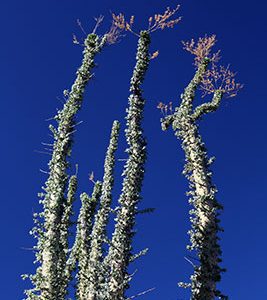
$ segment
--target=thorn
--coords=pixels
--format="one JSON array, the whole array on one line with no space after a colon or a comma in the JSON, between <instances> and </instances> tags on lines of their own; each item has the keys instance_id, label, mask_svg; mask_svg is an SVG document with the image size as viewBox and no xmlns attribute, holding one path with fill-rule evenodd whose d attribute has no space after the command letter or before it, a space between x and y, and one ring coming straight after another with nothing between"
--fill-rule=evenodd
<instances>
[{"instance_id":1,"label":"thorn","mask_svg":"<svg viewBox=\"0 0 267 300\"><path fill-rule=\"evenodd\" d=\"M51 173L49 172L45 171L41 169L38 170L42 173L44 173L49 175Z\"/></svg>"}]
</instances>

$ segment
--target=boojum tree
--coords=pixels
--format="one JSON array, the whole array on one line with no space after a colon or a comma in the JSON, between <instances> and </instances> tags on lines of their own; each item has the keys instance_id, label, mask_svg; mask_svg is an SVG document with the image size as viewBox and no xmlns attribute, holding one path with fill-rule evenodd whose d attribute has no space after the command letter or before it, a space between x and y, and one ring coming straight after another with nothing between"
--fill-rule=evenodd
<instances>
[{"instance_id":1,"label":"boojum tree","mask_svg":"<svg viewBox=\"0 0 267 300\"><path fill-rule=\"evenodd\" d=\"M211 49L214 45L216 41L215 35L202 37L196 42L193 40L184 43L184 48L195 56L196 73L182 94L180 105L176 107L174 113L165 116L161 119L162 129L165 130L171 125L177 138L181 141L185 156L186 163L183 172L188 180L190 188L188 195L190 196L189 201L193 208L190 212L191 229L189 232L191 244L187 246L190 251L195 251L198 263L192 263L194 266L194 272L189 283L180 283L179 285L183 287L191 287L191 300L202 300L223 299L227 298L217 289L216 284L221 280L221 273L225 270L220 267L221 257L221 252L218 234L222 229L219 225L219 215L222 208L221 204L216 200L215 195L217 191L212 181L212 173L209 168L214 158L209 158L206 149L199 132L198 122L205 114L216 111L219 107L223 96L233 97L243 86L235 81L235 74L229 70L229 67L217 66L219 58L219 52L212 54ZM197 87L203 91L203 96L212 95L212 101L203 103L198 106L194 106ZM168 105L161 103L158 106L165 115L168 110Z\"/></svg>"},{"instance_id":2,"label":"boojum tree","mask_svg":"<svg viewBox=\"0 0 267 300\"><path fill-rule=\"evenodd\" d=\"M49 163L49 176L44 188L45 193L40 194L44 210L39 214L35 214L36 227L31 231L38 241L36 248L36 262L40 264L34 275L30 275L34 288L25 292L28 300L37 299L45 300L65 299L73 272L77 267L77 275L75 281L76 300L121 300L126 298L125 294L131 278L127 271L130 262L144 254L145 250L133 256L132 250L135 222L145 170L146 152L146 143L143 133L142 124L144 101L141 87L150 61L158 55L158 51L149 55L150 36L152 32L167 27L172 27L179 22L181 18L169 19L177 12L178 7L173 10L167 9L163 15L159 14L149 18L149 28L138 33L133 31L133 17L127 23L122 14L113 17L113 23L109 32L101 37L95 31L87 36L84 42L84 56L82 65L77 72L77 77L70 92L64 91L66 102L63 108L54 118L58 123L57 129L50 125L54 138L52 146L52 158ZM242 86L234 81L234 74L227 68L217 66L218 54L211 55L211 49L215 42L215 36L202 38L196 43L192 40L184 44L186 50L195 55L196 74L185 90L180 107L176 107L174 114L166 116L161 122L164 130L171 124L176 136L181 139L187 162L184 171L190 182L190 203L195 207L191 211L192 228L190 232L191 244L188 248L197 252L199 264L194 266L194 273L191 277L191 283L182 286L191 287L192 299L197 300L220 298L226 298L217 289L216 285L223 270L219 267L221 252L218 242L219 222L218 215L221 207L215 198L216 189L211 180L211 173L209 169L212 160L208 158L204 144L198 131L198 121L204 114L217 110L224 95L233 96ZM85 87L91 76L95 55L101 51L104 45L114 43L120 34L125 29L138 36L138 45L135 66L131 80L129 102L126 119L126 134L128 158L124 167L122 190L116 211L115 228L110 242L107 238L106 233L111 207L115 159L114 155L117 148L119 124L116 120L112 128L110 141L105 160L103 182L94 182L94 189L91 196L85 193L81 194L81 207L77 223L76 239L70 252L68 241L71 223L72 208L77 188L77 174L70 177L68 185L68 160L71 150L73 132L76 124L75 117L81 106ZM193 107L193 102L198 86L207 94L213 94L212 101ZM105 256L103 246L106 241L109 245L108 254ZM167 110L167 106L160 103L159 107L163 112ZM102 20L101 17L97 22L96 29ZM75 36L74 42L79 43Z\"/></svg>"},{"instance_id":3,"label":"boojum tree","mask_svg":"<svg viewBox=\"0 0 267 300\"><path fill-rule=\"evenodd\" d=\"M50 125L49 128L53 135L53 143L45 146L51 146L52 157L48 164L49 167L48 178L43 189L44 192L39 194L41 203L43 207L43 212L34 215L36 225L31 232L37 239L37 244L34 248L36 255L36 262L38 266L35 274L23 277L29 277L34 287L25 291L28 300L36 299L51 300L57 300L64 299L67 292L66 264L69 251L68 238L69 235L71 208L73 200L73 193L76 188L76 176L70 179L68 197L66 197L66 187L68 179L68 175L67 170L69 165L68 160L71 151L73 134L74 133L76 124L75 117L82 104L83 96L85 88L92 75L92 70L95 65L95 57L102 50L105 45L114 43L118 37L120 32L118 28L112 24L110 31L102 36L96 34L96 30L103 18L97 20L96 27L92 33L88 34L84 41L81 45L84 47L82 64L76 73L76 78L69 92L65 89L64 94L66 101L62 109L56 115L53 119L57 122L57 126ZM74 42L78 43L77 39L74 36Z\"/></svg>"},{"instance_id":4,"label":"boojum tree","mask_svg":"<svg viewBox=\"0 0 267 300\"><path fill-rule=\"evenodd\" d=\"M127 30L138 36L138 44L136 58L136 62L130 83L129 107L127 109L125 134L128 147L125 152L129 154L124 167L123 176L122 191L119 197L117 211L116 222L108 253L104 260L104 267L108 269L108 274L106 286L105 299L114 299L118 300L125 299L125 292L128 287L130 277L127 271L129 264L132 260L132 241L134 234L134 230L138 204L140 200L140 196L145 169L146 155L146 141L143 134L142 123L145 101L143 97L141 86L144 80L151 59L158 55L158 51L152 55L149 54L150 38L151 33L159 29L163 29L167 27L172 27L180 21L180 18L172 19L170 18L178 11L179 5L173 10L167 8L163 15L157 15L149 18L149 26L147 30L143 30L138 33L134 32L132 28L133 24L133 16L129 23L125 21L123 15L115 19L115 23L119 28ZM91 300L98 298L89 298Z\"/></svg>"}]
</instances>

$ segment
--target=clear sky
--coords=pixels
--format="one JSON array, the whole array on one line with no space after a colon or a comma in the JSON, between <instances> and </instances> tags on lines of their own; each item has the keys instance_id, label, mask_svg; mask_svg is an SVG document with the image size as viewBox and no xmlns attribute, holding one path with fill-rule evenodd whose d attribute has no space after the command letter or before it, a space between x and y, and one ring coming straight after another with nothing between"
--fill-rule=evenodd
<instances>
[{"instance_id":1,"label":"clear sky","mask_svg":"<svg viewBox=\"0 0 267 300\"><path fill-rule=\"evenodd\" d=\"M188 237L186 233L189 228L187 199L185 195L187 183L181 174L184 156L179 143L171 132L162 132L160 126L160 113L156 108L158 101L178 103L180 93L193 75L192 57L182 50L181 41L215 33L218 39L217 48L222 50L222 63L230 63L238 78L246 86L236 98L225 99L219 111L201 121L200 129L210 155L215 155L217 159L213 166L214 181L218 188L218 199L225 207L221 220L225 231L222 235L223 265L227 270L219 287L234 300L267 299L267 270L266 251L267 207L266 188L267 184L266 97L266 40L267 22L266 15L267 3L256 0L246 4L242 1L187 0L175 1L138 0L132 1L119 0L107 1L70 0L58 1L9 0L1 2L0 17L1 39L0 55L1 75L1 158L1 245L0 249L1 269L0 275L1 289L1 299L22 299L24 289L30 285L20 279L20 274L34 271L33 252L27 249L33 247L34 242L28 233L32 226L32 212L38 210L37 195L47 177L39 169L46 170L49 156L35 152L42 149L41 142L50 142L47 119L63 106L58 97L62 97L62 90L69 89L81 60L82 47L72 44L72 32L82 38L83 35L75 20L80 19L85 29L90 32L94 25L93 17L103 14L107 17L100 31L104 32L110 24L110 11L123 12L128 16L136 15L136 29L146 28L148 16L165 11L166 6L174 6L180 2L183 20L175 29L155 32L152 36L151 52L159 50L159 57L152 62L144 84L144 93L147 103L145 113L144 128L148 143L148 156L141 208L156 207L154 214L139 216L135 246L136 252L146 247L151 250L130 269L138 269L129 292L129 296L155 286L156 290L141 299L188 300L189 295L177 287L177 281L187 280L192 271L191 265L184 259ZM97 59L98 66L95 70L95 77L86 90L83 108L79 113L78 120L83 120L76 133L72 161L79 164L79 191L91 191L92 186L88 179L88 173L93 170L97 178L101 179L104 156L112 121L118 119L124 122L130 76L135 62L136 37L128 35L117 44L106 48ZM115 195L120 190L122 162L118 162ZM124 158L125 141L121 136L118 158Z\"/></svg>"}]
</instances>

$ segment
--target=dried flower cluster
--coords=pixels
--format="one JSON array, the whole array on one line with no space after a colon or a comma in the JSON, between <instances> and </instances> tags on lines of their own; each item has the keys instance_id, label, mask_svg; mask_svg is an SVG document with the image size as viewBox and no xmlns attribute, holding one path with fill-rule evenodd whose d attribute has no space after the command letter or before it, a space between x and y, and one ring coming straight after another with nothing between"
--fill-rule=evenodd
<instances>
[{"instance_id":1,"label":"dried flower cluster","mask_svg":"<svg viewBox=\"0 0 267 300\"><path fill-rule=\"evenodd\" d=\"M176 14L180 7L180 5L176 5L178 6L174 9L172 11L169 6L167 8L163 14L156 14L152 17L153 16L149 17L149 23L148 30L149 32L153 32L159 29L164 30L162 29L168 28L172 28L181 21L181 17L179 17L175 19L170 20L170 18Z\"/></svg>"},{"instance_id":2,"label":"dried flower cluster","mask_svg":"<svg viewBox=\"0 0 267 300\"><path fill-rule=\"evenodd\" d=\"M152 54L150 57L151 60L157 58L159 55L159 51L158 50L153 53Z\"/></svg>"},{"instance_id":3,"label":"dried flower cluster","mask_svg":"<svg viewBox=\"0 0 267 300\"><path fill-rule=\"evenodd\" d=\"M163 102L159 102L157 106L157 109L159 109L164 117L165 117L169 114L168 113L172 114L173 113L172 102L167 103L169 104L164 104Z\"/></svg>"},{"instance_id":4,"label":"dried flower cluster","mask_svg":"<svg viewBox=\"0 0 267 300\"><path fill-rule=\"evenodd\" d=\"M199 87L203 92L203 97L209 94L213 94L215 91L220 91L228 97L232 97L236 96L238 92L243 86L242 84L236 82L235 77L236 74L229 69L229 65L226 67L222 66L218 66L217 63L220 59L219 55L220 51L213 53L211 51L216 42L216 35L207 36L207 35L202 38L199 38L197 43L193 40L186 42L182 42L185 50L186 50L195 56L194 63L197 68L206 59L210 63L211 61L211 68L206 70L202 77L201 83Z\"/></svg>"},{"instance_id":5,"label":"dried flower cluster","mask_svg":"<svg viewBox=\"0 0 267 300\"><path fill-rule=\"evenodd\" d=\"M115 15L114 13L112 14L113 22L114 26L118 28L119 30L123 31L123 30L132 32L135 33L132 31L132 27L134 23L134 16L131 16L129 21L126 20L124 15L121 12L119 15Z\"/></svg>"},{"instance_id":6,"label":"dried flower cluster","mask_svg":"<svg viewBox=\"0 0 267 300\"><path fill-rule=\"evenodd\" d=\"M113 44L117 42L118 40L122 35L123 30L125 30L125 22L124 15L120 13L119 15L112 14L113 21L109 31L106 35L107 37L107 41L109 44Z\"/></svg>"},{"instance_id":7,"label":"dried flower cluster","mask_svg":"<svg viewBox=\"0 0 267 300\"><path fill-rule=\"evenodd\" d=\"M170 20L171 17L176 14L180 7L178 4L176 8L172 10L168 7L167 8L163 14L155 14L154 17L150 16L148 21L149 25L147 30L150 34L151 33L159 29L164 30L162 29L169 28L173 28L176 24L180 22L181 18L182 17L179 17L175 19ZM135 32L133 29L134 20L134 16L131 16L129 21L126 20L124 15L122 14L117 15L113 14L112 13L113 22L115 27L119 28L121 30L125 30L130 32L134 34L135 35L139 36L139 33Z\"/></svg>"},{"instance_id":8,"label":"dried flower cluster","mask_svg":"<svg viewBox=\"0 0 267 300\"><path fill-rule=\"evenodd\" d=\"M228 97L232 97L236 96L239 90L243 88L243 84L237 83L235 79L236 74L229 69L229 64L227 67L221 66L217 66L217 65L213 63L211 69L208 69L203 76L202 82L200 86L200 88L203 92L203 96L214 93L216 91L221 91Z\"/></svg>"},{"instance_id":9,"label":"dried flower cluster","mask_svg":"<svg viewBox=\"0 0 267 300\"><path fill-rule=\"evenodd\" d=\"M217 52L213 54L211 54L211 50L214 45L215 45L216 41L216 36L214 35L210 35L212 36L206 36L199 38L197 42L195 42L194 38L189 41L181 41L184 46L183 48L195 56L194 61L195 66L198 67L201 62L205 59L209 59L211 61L216 62L220 59L219 55L220 51Z\"/></svg>"}]
</instances>

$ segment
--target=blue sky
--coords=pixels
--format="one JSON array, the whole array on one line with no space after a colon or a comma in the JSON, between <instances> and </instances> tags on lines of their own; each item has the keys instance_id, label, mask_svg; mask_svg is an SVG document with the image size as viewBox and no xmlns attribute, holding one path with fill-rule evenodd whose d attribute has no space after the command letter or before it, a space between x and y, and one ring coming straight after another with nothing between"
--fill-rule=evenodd
<instances>
[{"instance_id":1,"label":"blue sky","mask_svg":"<svg viewBox=\"0 0 267 300\"><path fill-rule=\"evenodd\" d=\"M0 275L1 289L1 299L23 299L23 291L28 285L20 279L20 274L34 271L33 253L25 248L31 248L34 242L28 233L32 226L32 212L38 210L37 195L46 178L38 169L45 169L49 157L36 152L42 149L41 142L49 142L48 119L63 105L57 98L62 96L62 91L69 88L74 78L75 71L80 64L82 48L72 44L72 33L82 37L82 33L75 22L80 19L85 29L90 32L94 25L93 17L103 14L107 17L101 30L106 31L110 21L110 10L136 16L136 29L146 28L148 16L165 11L166 6L174 6L180 2L183 20L175 29L155 32L152 37L151 52L159 50L159 57L152 62L144 84L144 94L147 102L145 111L144 128L148 143L148 157L141 207L156 207L154 214L139 216L135 246L136 252L148 246L150 252L130 269L139 269L133 281L129 296L155 286L156 290L144 296L143 299L187 300L190 296L176 286L178 281L187 280L193 269L185 259L188 237L186 233L189 228L187 199L185 195L187 183L181 174L184 155L172 131L162 132L160 128L160 113L156 108L158 101L178 103L180 94L194 72L191 55L182 50L180 41L215 33L218 39L217 48L222 50L222 64L230 63L238 78L246 86L236 98L224 100L220 110L201 121L200 129L210 155L215 155L217 159L213 167L215 183L219 190L218 199L225 207L221 220L225 231L222 235L223 265L228 270L223 276L220 288L233 299L267 299L267 264L265 256L267 246L266 233L267 224L266 173L267 166L266 117L266 45L267 18L265 13L267 6L262 0L246 4L242 0L230 1L193 0L183 1L106 1L88 1L76 0L54 1L10 0L1 2L0 18L1 38L0 56L1 74L1 150L2 164L1 180L2 188L1 241L0 254L2 271ZM136 37L129 34L118 43L105 49L97 59L98 66L95 70L95 75L86 92L83 107L77 119L83 121L76 132L72 161L79 164L79 191L89 191L93 188L88 180L88 173L93 170L97 178L101 178L105 152L112 121L118 119L124 122L130 76L135 62ZM118 162L115 195L120 191L122 162ZM118 158L124 158L125 140L121 137Z\"/></svg>"}]
</instances>

